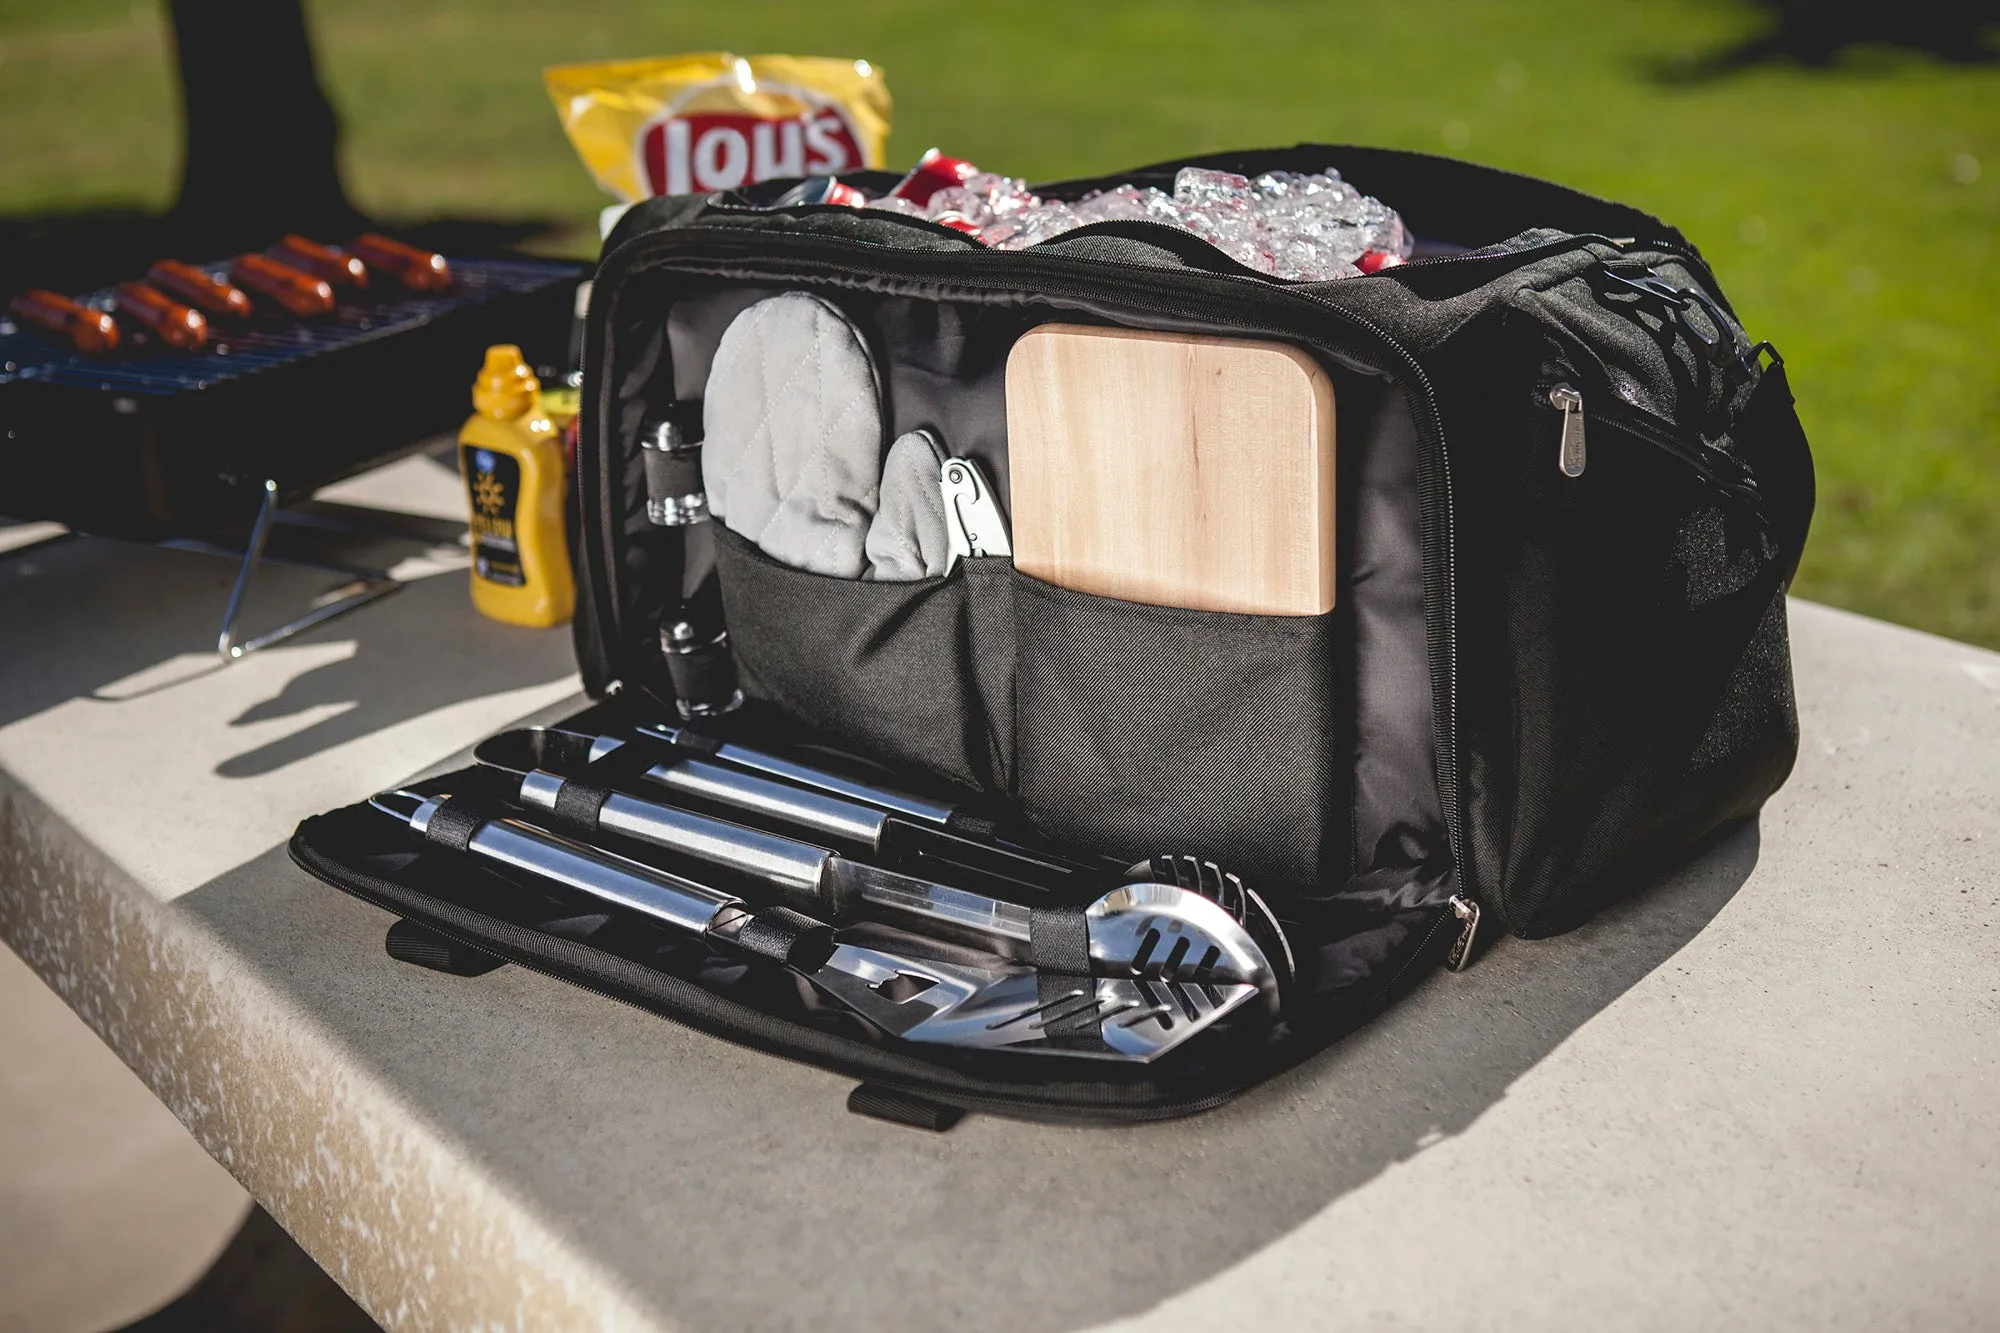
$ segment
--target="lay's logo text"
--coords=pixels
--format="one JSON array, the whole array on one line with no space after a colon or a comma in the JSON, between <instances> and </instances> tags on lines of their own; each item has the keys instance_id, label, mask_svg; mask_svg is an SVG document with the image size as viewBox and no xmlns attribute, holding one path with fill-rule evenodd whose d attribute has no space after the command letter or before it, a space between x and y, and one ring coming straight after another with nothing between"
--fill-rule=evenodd
<instances>
[{"instance_id":1,"label":"lay's logo text","mask_svg":"<svg viewBox=\"0 0 2000 1333\"><path fill-rule=\"evenodd\" d=\"M730 189L772 178L836 174L862 168L866 161L852 126L835 106L823 105L791 119L771 119L738 112L705 112L660 117L643 127L637 149L646 185L652 194L675 194Z\"/></svg>"}]
</instances>

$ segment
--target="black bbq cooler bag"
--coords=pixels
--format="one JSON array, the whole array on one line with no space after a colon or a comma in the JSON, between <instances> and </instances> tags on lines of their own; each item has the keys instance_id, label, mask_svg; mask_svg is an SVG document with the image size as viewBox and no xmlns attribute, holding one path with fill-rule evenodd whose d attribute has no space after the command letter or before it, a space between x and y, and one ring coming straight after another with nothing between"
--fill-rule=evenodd
<instances>
[{"instance_id":1,"label":"black bbq cooler bag","mask_svg":"<svg viewBox=\"0 0 2000 1333\"><path fill-rule=\"evenodd\" d=\"M1322 1047L1440 962L1463 965L1479 929L1539 936L1566 930L1756 810L1787 776L1798 745L1784 602L1814 504L1811 461L1776 351L1747 337L1694 246L1650 215L1539 181L1422 154L1310 145L1205 157L1037 190L1067 200L1120 181L1166 188L1185 165L1237 172L1337 170L1399 211L1419 244L1412 263L1338 281L1292 284L1254 273L1195 236L1151 222L1098 223L1010 253L917 218L835 206L767 206L785 186L638 204L610 235L589 306L579 460L578 655L594 708L564 726L588 732L678 719L661 622L699 605L725 622L746 707L702 725L716 737L819 746L1107 858L1195 851L1243 874L1285 923L1298 966L1283 1022L1252 1037L1219 1032L1145 1066L913 1045L828 1011L792 975L433 849L364 803L305 821L291 847L302 867L397 915L392 954L468 974L512 960L721 1035L861 1079L856 1108L935 1125L960 1108L1072 1121L1162 1118L1207 1108ZM677 529L650 522L640 424L668 416L698 432L701 393L724 327L751 303L787 291L819 295L864 333L883 378L885 440L927 426L1007 489L1004 365L1015 339L1049 321L1232 336L1293 344L1326 368L1338 401L1337 606L1323 616L1270 616L1144 606L1047 585L988 555L915 583L844 580L783 566L715 521ZM506 802L505 778L469 768L417 786Z\"/></svg>"}]
</instances>

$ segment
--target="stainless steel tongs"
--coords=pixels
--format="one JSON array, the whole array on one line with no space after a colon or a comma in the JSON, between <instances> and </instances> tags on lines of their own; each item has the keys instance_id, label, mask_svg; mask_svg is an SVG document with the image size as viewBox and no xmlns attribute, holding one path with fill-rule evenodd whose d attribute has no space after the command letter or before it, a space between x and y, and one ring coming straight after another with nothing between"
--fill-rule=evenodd
<instances>
[{"instance_id":1,"label":"stainless steel tongs","mask_svg":"<svg viewBox=\"0 0 2000 1333\"><path fill-rule=\"evenodd\" d=\"M833 1000L889 1035L914 1042L1140 1062L1158 1059L1258 997L1259 986L1245 982L1177 982L1142 976L1057 978L1011 963L969 964L840 940L824 923L786 908L755 908L736 897L690 879L574 842L510 818L480 818L458 838L429 845L461 849L464 854L634 912L681 931L784 964ZM376 796L370 805L428 839L434 819L451 798L398 791Z\"/></svg>"},{"instance_id":2,"label":"stainless steel tongs","mask_svg":"<svg viewBox=\"0 0 2000 1333\"><path fill-rule=\"evenodd\" d=\"M839 922L873 918L929 938L965 943L1015 960L1032 957L1035 914L1027 906L868 864L809 843L614 791L595 790L557 774L535 769L522 777L517 795L521 806L555 815L566 807L565 793L576 789L594 809L585 835L599 830L655 846L768 885L786 906ZM1251 985L1263 995L1270 1013L1277 1012L1280 982L1263 950L1222 904L1173 882L1120 883L1080 909L1089 969L1096 976L1153 980L1162 984Z\"/></svg>"}]
</instances>

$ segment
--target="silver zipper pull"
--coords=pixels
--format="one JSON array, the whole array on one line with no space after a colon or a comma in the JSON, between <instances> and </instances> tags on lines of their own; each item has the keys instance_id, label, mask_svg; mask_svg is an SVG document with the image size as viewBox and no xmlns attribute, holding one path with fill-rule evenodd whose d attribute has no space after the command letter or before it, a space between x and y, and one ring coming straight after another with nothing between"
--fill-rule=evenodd
<instances>
[{"instance_id":1,"label":"silver zipper pull","mask_svg":"<svg viewBox=\"0 0 2000 1333\"><path fill-rule=\"evenodd\" d=\"M1549 403L1563 413L1558 460L1559 470L1566 476L1574 478L1583 474L1586 466L1586 449L1583 398L1580 392L1568 384L1559 384L1549 391Z\"/></svg>"},{"instance_id":2,"label":"silver zipper pull","mask_svg":"<svg viewBox=\"0 0 2000 1333\"><path fill-rule=\"evenodd\" d=\"M1469 963L1473 944L1476 938L1481 918L1481 911L1477 902L1463 895L1455 895L1449 899L1449 906L1462 923L1458 934L1447 956L1446 963L1448 970L1458 972L1465 970Z\"/></svg>"}]
</instances>

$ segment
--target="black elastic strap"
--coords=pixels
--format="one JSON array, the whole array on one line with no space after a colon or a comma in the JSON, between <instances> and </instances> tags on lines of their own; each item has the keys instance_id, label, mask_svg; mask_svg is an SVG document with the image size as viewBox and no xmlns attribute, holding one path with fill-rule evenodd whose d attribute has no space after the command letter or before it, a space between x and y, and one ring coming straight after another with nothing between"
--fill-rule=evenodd
<instances>
[{"instance_id":1,"label":"black elastic strap","mask_svg":"<svg viewBox=\"0 0 2000 1333\"><path fill-rule=\"evenodd\" d=\"M460 853L467 852L472 838L481 826L493 817L493 813L484 803L469 797L449 797L434 810L427 823L424 835L426 842Z\"/></svg>"},{"instance_id":2,"label":"black elastic strap","mask_svg":"<svg viewBox=\"0 0 2000 1333\"><path fill-rule=\"evenodd\" d=\"M724 743L721 739L682 728L677 731L676 739L672 742L676 748L706 757L712 757L718 754Z\"/></svg>"},{"instance_id":3,"label":"black elastic strap","mask_svg":"<svg viewBox=\"0 0 2000 1333\"><path fill-rule=\"evenodd\" d=\"M738 679L733 657L726 635L719 635L707 642L685 647L676 647L665 629L663 621L662 652L677 698L695 712L721 713L730 711L740 702Z\"/></svg>"},{"instance_id":4,"label":"black elastic strap","mask_svg":"<svg viewBox=\"0 0 2000 1333\"><path fill-rule=\"evenodd\" d=\"M759 910L734 937L734 944L745 952L809 971L815 970L825 963L834 946L832 929L824 923L783 906Z\"/></svg>"},{"instance_id":5,"label":"black elastic strap","mask_svg":"<svg viewBox=\"0 0 2000 1333\"><path fill-rule=\"evenodd\" d=\"M662 756L658 747L640 739L620 745L587 764L582 771L588 774L591 780L608 788L616 788L630 781L641 778L645 771L659 763Z\"/></svg>"},{"instance_id":6,"label":"black elastic strap","mask_svg":"<svg viewBox=\"0 0 2000 1333\"><path fill-rule=\"evenodd\" d=\"M1075 905L1030 908L1029 959L1037 970L1038 999L1045 1005L1054 1006L1044 1028L1048 1035L1094 1044L1101 1041L1095 1007L1080 997L1094 994L1094 984L1090 978L1089 937L1084 908Z\"/></svg>"},{"instance_id":7,"label":"black elastic strap","mask_svg":"<svg viewBox=\"0 0 2000 1333\"><path fill-rule=\"evenodd\" d=\"M610 788L578 779L571 779L563 782L557 789L555 804L549 820L556 831L581 839L588 839L597 832L601 808L612 793Z\"/></svg>"},{"instance_id":8,"label":"black elastic strap","mask_svg":"<svg viewBox=\"0 0 2000 1333\"><path fill-rule=\"evenodd\" d=\"M990 840L996 838L999 828L996 820L954 809L947 817L945 826L948 831L968 838Z\"/></svg>"},{"instance_id":9,"label":"black elastic strap","mask_svg":"<svg viewBox=\"0 0 2000 1333\"><path fill-rule=\"evenodd\" d=\"M648 496L655 501L675 501L692 494L699 495L704 490L701 445L697 442L671 451L647 448L640 451Z\"/></svg>"},{"instance_id":10,"label":"black elastic strap","mask_svg":"<svg viewBox=\"0 0 2000 1333\"><path fill-rule=\"evenodd\" d=\"M953 1127L965 1114L964 1109L871 1083L863 1083L854 1087L847 1100L847 1109L852 1113L933 1132L944 1132Z\"/></svg>"},{"instance_id":11,"label":"black elastic strap","mask_svg":"<svg viewBox=\"0 0 2000 1333\"><path fill-rule=\"evenodd\" d=\"M1074 977L1090 975L1090 964L1087 919L1082 907L1071 905L1031 907L1030 912L1030 960L1038 970L1047 973L1059 973Z\"/></svg>"}]
</instances>

